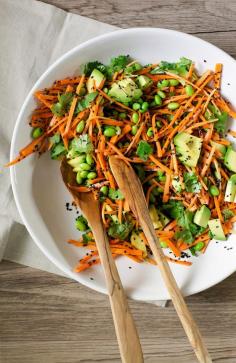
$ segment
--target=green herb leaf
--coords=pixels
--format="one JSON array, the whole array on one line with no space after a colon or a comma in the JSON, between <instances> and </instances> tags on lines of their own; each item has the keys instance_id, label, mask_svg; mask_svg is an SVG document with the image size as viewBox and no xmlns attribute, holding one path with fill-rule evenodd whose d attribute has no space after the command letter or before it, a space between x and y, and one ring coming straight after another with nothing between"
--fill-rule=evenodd
<instances>
[{"instance_id":1,"label":"green herb leaf","mask_svg":"<svg viewBox=\"0 0 236 363\"><path fill-rule=\"evenodd\" d=\"M68 110L68 108L72 100L73 96L73 94L69 92L67 92L65 93L60 95L59 93L58 96L58 102L52 105L51 109L52 113L59 117L64 115Z\"/></svg>"},{"instance_id":2,"label":"green herb leaf","mask_svg":"<svg viewBox=\"0 0 236 363\"><path fill-rule=\"evenodd\" d=\"M124 199L124 198L120 190L119 189L115 189L111 188L110 187L108 195L110 199L115 200L120 200Z\"/></svg>"},{"instance_id":3,"label":"green herb leaf","mask_svg":"<svg viewBox=\"0 0 236 363\"><path fill-rule=\"evenodd\" d=\"M74 157L77 155L84 153L89 154L87 153L91 153L93 150L93 144L88 134L83 134L76 138L75 138L71 141L70 146L70 150L68 154L68 156L73 158Z\"/></svg>"},{"instance_id":4,"label":"green herb leaf","mask_svg":"<svg viewBox=\"0 0 236 363\"><path fill-rule=\"evenodd\" d=\"M82 235L83 243L83 244L87 244L94 239L91 238L93 237L91 237L86 233Z\"/></svg>"},{"instance_id":5,"label":"green herb leaf","mask_svg":"<svg viewBox=\"0 0 236 363\"><path fill-rule=\"evenodd\" d=\"M84 74L87 76L89 76L92 72L94 69L98 69L100 71L104 74L107 72L107 67L105 65L98 61L94 61L87 63L84 67Z\"/></svg>"},{"instance_id":6,"label":"green herb leaf","mask_svg":"<svg viewBox=\"0 0 236 363\"><path fill-rule=\"evenodd\" d=\"M109 228L108 230L108 234L110 237L117 238L121 240L126 240L128 237L130 233L133 228L133 224L131 223L126 222L124 223L112 223Z\"/></svg>"},{"instance_id":7,"label":"green herb leaf","mask_svg":"<svg viewBox=\"0 0 236 363\"><path fill-rule=\"evenodd\" d=\"M226 221L234 216L234 213L229 209L225 209L222 211L225 222Z\"/></svg>"},{"instance_id":8,"label":"green herb leaf","mask_svg":"<svg viewBox=\"0 0 236 363\"><path fill-rule=\"evenodd\" d=\"M208 107L209 109L212 113L212 115L210 115L209 111L206 111L207 120L208 119L218 119L218 121L214 122L214 127L218 133L222 134L225 132L226 126L228 119L228 113L224 111L220 112L213 104L209 103Z\"/></svg>"},{"instance_id":9,"label":"green herb leaf","mask_svg":"<svg viewBox=\"0 0 236 363\"><path fill-rule=\"evenodd\" d=\"M194 238L190 230L188 229L184 229L184 230L176 232L175 235L175 237L178 241L179 239L181 240L185 242L185 243L189 243L189 244L193 242L194 240Z\"/></svg>"},{"instance_id":10,"label":"green herb leaf","mask_svg":"<svg viewBox=\"0 0 236 363\"><path fill-rule=\"evenodd\" d=\"M189 69L192 62L192 61L184 57L181 57L179 61L180 62L173 63L162 61L160 63L156 68L151 71L152 74L162 74L166 72L167 71L171 71L169 72L177 74L181 76L185 76L187 73Z\"/></svg>"},{"instance_id":11,"label":"green herb leaf","mask_svg":"<svg viewBox=\"0 0 236 363\"><path fill-rule=\"evenodd\" d=\"M153 148L148 142L141 140L138 145L137 152L137 154L142 160L147 161L148 157L153 153Z\"/></svg>"},{"instance_id":12,"label":"green herb leaf","mask_svg":"<svg viewBox=\"0 0 236 363\"><path fill-rule=\"evenodd\" d=\"M87 108L89 108L91 104L96 98L98 94L98 92L97 91L88 94L78 102L76 108L75 112L76 114L82 111Z\"/></svg>"},{"instance_id":13,"label":"green herb leaf","mask_svg":"<svg viewBox=\"0 0 236 363\"><path fill-rule=\"evenodd\" d=\"M62 142L59 143L54 145L51 150L50 152L51 156L52 159L55 160L62 156L63 155L65 155L67 151Z\"/></svg>"},{"instance_id":14,"label":"green herb leaf","mask_svg":"<svg viewBox=\"0 0 236 363\"><path fill-rule=\"evenodd\" d=\"M184 173L184 181L185 187L187 192L195 193L199 193L202 187L198 180L197 175L192 172L186 173L188 172Z\"/></svg>"},{"instance_id":15,"label":"green herb leaf","mask_svg":"<svg viewBox=\"0 0 236 363\"><path fill-rule=\"evenodd\" d=\"M56 134L49 138L49 140L51 144L55 144L59 143L61 139L60 134L56 133L58 134Z\"/></svg>"}]
</instances>

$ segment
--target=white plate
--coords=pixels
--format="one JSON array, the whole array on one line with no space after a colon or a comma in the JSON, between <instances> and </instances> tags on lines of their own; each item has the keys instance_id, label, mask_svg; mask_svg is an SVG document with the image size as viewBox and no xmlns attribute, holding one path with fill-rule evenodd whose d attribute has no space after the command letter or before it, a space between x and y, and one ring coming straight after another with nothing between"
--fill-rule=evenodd
<instances>
[{"instance_id":1,"label":"white plate","mask_svg":"<svg viewBox=\"0 0 236 363\"><path fill-rule=\"evenodd\" d=\"M175 31L165 29L145 28L130 29L117 31L91 40L75 48L63 56L48 69L41 77L30 92L23 105L16 123L11 148L11 160L17 155L19 149L28 143L30 139L30 129L28 125L29 116L36 105L32 95L34 91L51 85L54 80L79 74L80 66L91 60L99 60L105 63L113 56L124 54L129 54L143 64L154 63L161 60L176 61L182 56L192 59L201 73L208 68L213 69L216 62L220 62L224 64L222 88L223 95L236 106L235 98L236 90L236 64L235 60L218 48L204 41L189 35ZM26 159L19 164L11 168L11 178L15 199L21 216L28 230L36 243L49 259L70 277L91 288L106 294L106 289L102 271L100 266L95 266L89 270L79 274L73 273L73 268L79 259L87 251L67 244L67 238L79 238L79 234L74 227L74 221L75 213L66 211L65 203L71 199L62 182L59 171L59 163L51 160L48 155L44 155L39 159L34 156ZM171 268L185 296L201 291L210 287L224 279L236 270L236 248L228 251L224 246L230 247L234 245L234 238L232 235L227 242L211 243L206 253L198 258L193 258L193 267L187 267L171 264ZM132 263L127 257L117 258L117 265L127 293L131 298L141 300L153 300L170 298L162 281L158 268L153 265Z\"/></svg>"}]
</instances>

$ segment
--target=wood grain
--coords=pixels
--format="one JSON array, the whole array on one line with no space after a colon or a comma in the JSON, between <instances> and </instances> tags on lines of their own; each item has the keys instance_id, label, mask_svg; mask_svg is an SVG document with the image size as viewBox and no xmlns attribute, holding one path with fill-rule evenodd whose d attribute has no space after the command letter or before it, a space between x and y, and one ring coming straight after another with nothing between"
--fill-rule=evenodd
<instances>
[{"instance_id":1,"label":"wood grain","mask_svg":"<svg viewBox=\"0 0 236 363\"><path fill-rule=\"evenodd\" d=\"M128 166L123 160L119 159L115 156L111 156L109 159L109 164L116 181L130 208L134 214L146 237L165 284L177 313L180 320L191 345L200 363L212 363L212 360L207 350L205 343L198 327L189 309L175 280L160 244L159 240L156 236L155 230L151 219L141 183L134 171L132 167Z\"/></svg>"},{"instance_id":2,"label":"wood grain","mask_svg":"<svg viewBox=\"0 0 236 363\"><path fill-rule=\"evenodd\" d=\"M73 171L72 167L68 164L66 158L63 158L60 169L66 187L71 194L75 203L80 209L82 213L87 220L90 227L93 233L104 274L109 298L118 342L119 346L122 363L143 363L143 356L139 338L134 320L129 308L128 303L117 268L110 249L109 242L102 220L99 200L94 198L93 192L81 193L72 188L74 187L78 187L76 180L76 175Z\"/></svg>"},{"instance_id":3,"label":"wood grain","mask_svg":"<svg viewBox=\"0 0 236 363\"><path fill-rule=\"evenodd\" d=\"M27 267L4 261L0 265L0 363L120 363L119 352L108 301L106 297L68 279ZM211 42L236 57L236 2L232 0L171 0L138 0L134 1L120 0L47 0L46 2L70 11L121 27L147 26L171 28L191 33ZM207 345L215 363L236 363L236 273L220 284L202 293L187 298L188 305L198 323ZM188 343L172 305L165 309L145 303L131 301L130 305L139 330L146 363L197 363Z\"/></svg>"}]
</instances>

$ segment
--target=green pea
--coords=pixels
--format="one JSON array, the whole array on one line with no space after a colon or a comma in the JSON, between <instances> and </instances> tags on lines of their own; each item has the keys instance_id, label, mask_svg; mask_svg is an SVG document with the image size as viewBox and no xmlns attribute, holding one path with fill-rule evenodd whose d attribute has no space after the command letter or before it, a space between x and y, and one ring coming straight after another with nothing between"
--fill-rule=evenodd
<instances>
[{"instance_id":1,"label":"green pea","mask_svg":"<svg viewBox=\"0 0 236 363\"><path fill-rule=\"evenodd\" d=\"M122 119L126 119L127 116L125 112L123 112L119 114L119 117Z\"/></svg>"},{"instance_id":2,"label":"green pea","mask_svg":"<svg viewBox=\"0 0 236 363\"><path fill-rule=\"evenodd\" d=\"M154 195L152 194L154 193L150 193L150 197L149 198L151 203L155 203L156 200Z\"/></svg>"},{"instance_id":3,"label":"green pea","mask_svg":"<svg viewBox=\"0 0 236 363\"><path fill-rule=\"evenodd\" d=\"M192 96L194 94L194 90L192 86L191 85L187 85L185 88L186 95L188 96Z\"/></svg>"},{"instance_id":4,"label":"green pea","mask_svg":"<svg viewBox=\"0 0 236 363\"><path fill-rule=\"evenodd\" d=\"M160 95L156 94L158 95L155 95L154 99L157 106L158 104L160 106L162 103L162 97L161 99Z\"/></svg>"},{"instance_id":5,"label":"green pea","mask_svg":"<svg viewBox=\"0 0 236 363\"><path fill-rule=\"evenodd\" d=\"M84 129L85 125L85 121L83 120L81 120L78 124L76 128L76 132L78 133L82 133Z\"/></svg>"},{"instance_id":6,"label":"green pea","mask_svg":"<svg viewBox=\"0 0 236 363\"><path fill-rule=\"evenodd\" d=\"M138 71L142 69L143 68L141 64L137 63L135 63L134 66L135 70Z\"/></svg>"},{"instance_id":7,"label":"green pea","mask_svg":"<svg viewBox=\"0 0 236 363\"><path fill-rule=\"evenodd\" d=\"M143 101L141 108L143 111L147 111L149 106L149 103L145 101L144 103Z\"/></svg>"},{"instance_id":8,"label":"green pea","mask_svg":"<svg viewBox=\"0 0 236 363\"><path fill-rule=\"evenodd\" d=\"M82 179L83 179L87 178L88 172L89 171L84 170L79 173L79 174Z\"/></svg>"},{"instance_id":9,"label":"green pea","mask_svg":"<svg viewBox=\"0 0 236 363\"><path fill-rule=\"evenodd\" d=\"M180 107L180 104L176 102L170 102L167 107L168 107L169 110L174 110Z\"/></svg>"},{"instance_id":10,"label":"green pea","mask_svg":"<svg viewBox=\"0 0 236 363\"><path fill-rule=\"evenodd\" d=\"M213 196L218 196L220 194L219 190L215 185L211 185L210 190L210 194Z\"/></svg>"},{"instance_id":11,"label":"green pea","mask_svg":"<svg viewBox=\"0 0 236 363\"><path fill-rule=\"evenodd\" d=\"M194 246L194 250L196 251L200 251L204 248L205 244L204 242L199 242Z\"/></svg>"},{"instance_id":12,"label":"green pea","mask_svg":"<svg viewBox=\"0 0 236 363\"><path fill-rule=\"evenodd\" d=\"M162 248L167 248L168 246L166 242L165 241L161 241L160 239L160 244Z\"/></svg>"},{"instance_id":13,"label":"green pea","mask_svg":"<svg viewBox=\"0 0 236 363\"><path fill-rule=\"evenodd\" d=\"M177 86L179 83L180 82L176 79L170 79L169 82L170 86Z\"/></svg>"},{"instance_id":14,"label":"green pea","mask_svg":"<svg viewBox=\"0 0 236 363\"><path fill-rule=\"evenodd\" d=\"M79 92L79 96L84 96L86 93L86 91L85 87L82 87Z\"/></svg>"},{"instance_id":15,"label":"green pea","mask_svg":"<svg viewBox=\"0 0 236 363\"><path fill-rule=\"evenodd\" d=\"M77 184L82 184L83 181L80 175L80 172L78 172L76 176L76 180Z\"/></svg>"},{"instance_id":16,"label":"green pea","mask_svg":"<svg viewBox=\"0 0 236 363\"><path fill-rule=\"evenodd\" d=\"M166 94L162 91L160 89L157 93L163 100L166 96Z\"/></svg>"},{"instance_id":17,"label":"green pea","mask_svg":"<svg viewBox=\"0 0 236 363\"><path fill-rule=\"evenodd\" d=\"M104 135L108 137L112 137L116 135L116 129L112 127L107 127L104 131Z\"/></svg>"},{"instance_id":18,"label":"green pea","mask_svg":"<svg viewBox=\"0 0 236 363\"><path fill-rule=\"evenodd\" d=\"M89 171L91 168L91 166L86 163L81 163L80 166L81 171L82 170Z\"/></svg>"},{"instance_id":19,"label":"green pea","mask_svg":"<svg viewBox=\"0 0 236 363\"><path fill-rule=\"evenodd\" d=\"M131 129L131 131L132 135L136 135L138 128L138 126L137 125L133 125Z\"/></svg>"},{"instance_id":20,"label":"green pea","mask_svg":"<svg viewBox=\"0 0 236 363\"><path fill-rule=\"evenodd\" d=\"M153 131L152 127L149 127L148 131L147 129L147 135L148 137L152 137L153 135Z\"/></svg>"},{"instance_id":21,"label":"green pea","mask_svg":"<svg viewBox=\"0 0 236 363\"><path fill-rule=\"evenodd\" d=\"M104 88L103 89L104 93L106 93L107 95L108 91L108 88L106 87Z\"/></svg>"},{"instance_id":22,"label":"green pea","mask_svg":"<svg viewBox=\"0 0 236 363\"><path fill-rule=\"evenodd\" d=\"M39 127L37 127L33 129L32 132L32 137L33 139L37 139L39 137L43 134L43 130Z\"/></svg>"},{"instance_id":23,"label":"green pea","mask_svg":"<svg viewBox=\"0 0 236 363\"><path fill-rule=\"evenodd\" d=\"M132 116L132 120L135 124L136 123L139 121L139 117L138 113L133 113Z\"/></svg>"},{"instance_id":24,"label":"green pea","mask_svg":"<svg viewBox=\"0 0 236 363\"><path fill-rule=\"evenodd\" d=\"M139 103L134 103L132 106L133 109L135 110L139 110L141 106L140 105Z\"/></svg>"},{"instance_id":25,"label":"green pea","mask_svg":"<svg viewBox=\"0 0 236 363\"><path fill-rule=\"evenodd\" d=\"M82 232L87 230L87 227L85 223L84 223L80 220L76 220L75 223L76 228L80 231Z\"/></svg>"},{"instance_id":26,"label":"green pea","mask_svg":"<svg viewBox=\"0 0 236 363\"><path fill-rule=\"evenodd\" d=\"M102 186L100 190L101 193L105 195L109 194L108 193L108 187L106 186Z\"/></svg>"},{"instance_id":27,"label":"green pea","mask_svg":"<svg viewBox=\"0 0 236 363\"><path fill-rule=\"evenodd\" d=\"M97 176L96 172L89 172L87 176L88 179L95 179Z\"/></svg>"},{"instance_id":28,"label":"green pea","mask_svg":"<svg viewBox=\"0 0 236 363\"><path fill-rule=\"evenodd\" d=\"M87 154L86 157L86 163L90 165L93 165L94 164L94 160L91 154Z\"/></svg>"}]
</instances>

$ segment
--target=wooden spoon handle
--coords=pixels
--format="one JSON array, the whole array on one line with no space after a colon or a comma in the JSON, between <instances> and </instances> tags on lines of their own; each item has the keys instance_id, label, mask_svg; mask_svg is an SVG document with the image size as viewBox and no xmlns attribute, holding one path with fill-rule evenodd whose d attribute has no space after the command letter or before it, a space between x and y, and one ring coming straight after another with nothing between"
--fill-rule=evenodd
<instances>
[{"instance_id":1,"label":"wooden spoon handle","mask_svg":"<svg viewBox=\"0 0 236 363\"><path fill-rule=\"evenodd\" d=\"M111 169L121 191L127 200L129 205L139 222L148 241L163 278L183 327L190 342L200 363L212 363L211 359L199 330L185 302L181 292L175 280L156 235L149 213L142 186L138 178L131 167L127 166L123 161L114 157L110 157L110 163Z\"/></svg>"},{"instance_id":2,"label":"wooden spoon handle","mask_svg":"<svg viewBox=\"0 0 236 363\"><path fill-rule=\"evenodd\" d=\"M94 236L98 250L100 259L104 272L111 306L115 328L119 345L121 357L123 363L143 363L143 356L141 347L136 327L128 305L125 293L112 255L110 249L109 242L101 220L101 214L99 208L93 208L92 212L93 216L92 220L97 222L95 223L89 220L88 220Z\"/></svg>"}]
</instances>

